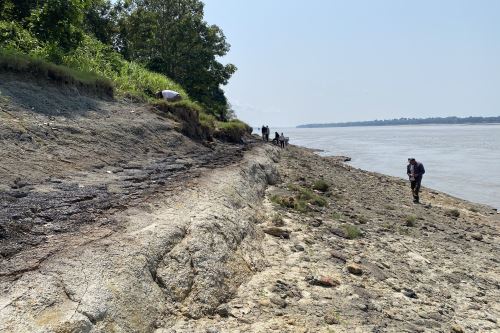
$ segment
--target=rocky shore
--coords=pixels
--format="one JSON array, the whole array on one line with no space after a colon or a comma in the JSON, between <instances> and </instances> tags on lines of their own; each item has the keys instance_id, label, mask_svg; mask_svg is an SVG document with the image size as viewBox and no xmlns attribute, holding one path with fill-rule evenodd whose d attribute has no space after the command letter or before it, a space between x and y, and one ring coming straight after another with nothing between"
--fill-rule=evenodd
<instances>
[{"instance_id":1,"label":"rocky shore","mask_svg":"<svg viewBox=\"0 0 500 333\"><path fill-rule=\"evenodd\" d=\"M423 190L423 204L413 205L407 183L400 179L356 169L342 163L342 159L323 158L303 148L290 147L282 152L280 160L276 165L282 181L267 188L262 208L259 212L258 227L265 235L260 245L264 253L265 268L255 273L239 287L237 294L211 317L193 320L181 316L172 327L158 332L413 332L498 332L500 311L499 216L493 209L454 198L442 193L428 189Z\"/></svg>"},{"instance_id":2,"label":"rocky shore","mask_svg":"<svg viewBox=\"0 0 500 333\"><path fill-rule=\"evenodd\" d=\"M89 99L83 96L67 97L54 87L53 96L60 96L59 109L35 110L13 94L11 101L0 100L0 130L2 145L0 158L0 332L90 332L219 333L228 332L498 332L500 328L500 269L499 214L490 207L474 204L424 187L421 204L414 205L405 180L360 170L345 164L346 157L324 158L305 148L290 146L283 150L250 137L245 144L205 143L187 138L178 131L177 121L157 114L145 105ZM75 105L81 107L81 113L73 113ZM40 98L50 90L39 91ZM15 81L12 91L20 90Z\"/></svg>"}]
</instances>

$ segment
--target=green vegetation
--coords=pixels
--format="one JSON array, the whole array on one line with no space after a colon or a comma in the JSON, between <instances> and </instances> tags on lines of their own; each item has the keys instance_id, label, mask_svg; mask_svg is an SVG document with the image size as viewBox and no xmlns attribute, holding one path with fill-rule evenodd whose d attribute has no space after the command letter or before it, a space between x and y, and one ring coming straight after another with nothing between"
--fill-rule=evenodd
<instances>
[{"instance_id":1,"label":"green vegetation","mask_svg":"<svg viewBox=\"0 0 500 333\"><path fill-rule=\"evenodd\" d=\"M414 227L416 223L417 217L413 215L410 215L406 217L406 221L405 225L409 227Z\"/></svg>"},{"instance_id":2,"label":"green vegetation","mask_svg":"<svg viewBox=\"0 0 500 333\"><path fill-rule=\"evenodd\" d=\"M282 196L274 195L271 197L271 201L283 207L288 208L292 208L300 212L304 213L310 210L310 205L321 207L327 206L327 201L319 195L315 193L311 190L294 184L289 184L288 186L289 190L295 192L295 196Z\"/></svg>"},{"instance_id":3,"label":"green vegetation","mask_svg":"<svg viewBox=\"0 0 500 333\"><path fill-rule=\"evenodd\" d=\"M339 212L335 212L332 214L332 218L336 220L338 220L342 218L343 218L343 214Z\"/></svg>"},{"instance_id":4,"label":"green vegetation","mask_svg":"<svg viewBox=\"0 0 500 333\"><path fill-rule=\"evenodd\" d=\"M351 224L347 224L343 226L342 226L345 232L348 239L356 239L361 237L362 236L362 232L361 231L357 226Z\"/></svg>"},{"instance_id":5,"label":"green vegetation","mask_svg":"<svg viewBox=\"0 0 500 333\"><path fill-rule=\"evenodd\" d=\"M319 195L315 193L309 189L296 185L292 184L289 184L288 188L293 191L298 192L297 198L313 205L319 206L322 207L327 205L327 203L325 199Z\"/></svg>"},{"instance_id":6,"label":"green vegetation","mask_svg":"<svg viewBox=\"0 0 500 333\"><path fill-rule=\"evenodd\" d=\"M193 109L199 116L197 123L208 132L231 141L239 141L242 135L250 130L247 125L237 120L228 121L233 113L220 86L226 84L236 68L233 64L223 65L216 60L227 53L230 48L221 29L204 21L203 3L199 0L153 0L149 1L135 0L120 1L100 0L49 0L29 1L5 0L0 2L0 30L1 70L42 76L63 83L81 86L94 91L102 89L107 93L150 102L154 101L156 92L165 89L176 90L183 98L181 102L172 103L173 108Z\"/></svg>"},{"instance_id":7,"label":"green vegetation","mask_svg":"<svg viewBox=\"0 0 500 333\"><path fill-rule=\"evenodd\" d=\"M246 133L251 134L252 130L250 126L243 122L236 119L225 122L217 121L215 123L215 131L214 135L219 138L232 142L238 142Z\"/></svg>"},{"instance_id":8,"label":"green vegetation","mask_svg":"<svg viewBox=\"0 0 500 333\"><path fill-rule=\"evenodd\" d=\"M284 221L281 215L279 214L274 214L271 219L272 225L280 227L285 225Z\"/></svg>"},{"instance_id":9,"label":"green vegetation","mask_svg":"<svg viewBox=\"0 0 500 333\"><path fill-rule=\"evenodd\" d=\"M460 211L457 209L450 209L448 210L447 210L445 214L448 216L452 217L457 218L460 216Z\"/></svg>"},{"instance_id":10,"label":"green vegetation","mask_svg":"<svg viewBox=\"0 0 500 333\"><path fill-rule=\"evenodd\" d=\"M92 73L79 71L68 67L54 64L38 58L25 55L15 51L5 50L0 50L0 71L17 72L15 73L31 74L37 77L47 78L59 83L75 85L90 91L97 93L103 93L109 96L113 96L113 85L111 81Z\"/></svg>"},{"instance_id":11,"label":"green vegetation","mask_svg":"<svg viewBox=\"0 0 500 333\"><path fill-rule=\"evenodd\" d=\"M370 126L383 126L406 125L435 124L473 124L500 123L500 116L484 117L460 117L453 116L449 117L435 117L419 119L420 118L407 118L391 119L366 121L335 123L298 125L297 128L315 128L338 127Z\"/></svg>"},{"instance_id":12,"label":"green vegetation","mask_svg":"<svg viewBox=\"0 0 500 333\"><path fill-rule=\"evenodd\" d=\"M323 179L315 181L313 185L313 189L319 191L324 192L328 191L329 187L329 186Z\"/></svg>"},{"instance_id":13,"label":"green vegetation","mask_svg":"<svg viewBox=\"0 0 500 333\"><path fill-rule=\"evenodd\" d=\"M476 213L480 212L479 211L478 209L474 207L470 207L469 210L470 211Z\"/></svg>"}]
</instances>

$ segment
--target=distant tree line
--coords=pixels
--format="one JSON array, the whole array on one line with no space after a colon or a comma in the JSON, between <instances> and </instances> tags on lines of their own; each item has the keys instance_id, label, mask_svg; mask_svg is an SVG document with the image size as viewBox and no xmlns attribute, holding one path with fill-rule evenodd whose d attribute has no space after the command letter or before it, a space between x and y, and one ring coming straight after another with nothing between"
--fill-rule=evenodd
<instances>
[{"instance_id":1,"label":"distant tree line","mask_svg":"<svg viewBox=\"0 0 500 333\"><path fill-rule=\"evenodd\" d=\"M337 127L369 126L379 126L402 125L440 124L479 124L500 123L500 116L496 117L458 117L452 116L454 117L442 117L420 118L404 118L385 120L362 121L352 122L331 123L319 124L309 124L296 126L298 128L314 128Z\"/></svg>"},{"instance_id":2,"label":"distant tree line","mask_svg":"<svg viewBox=\"0 0 500 333\"><path fill-rule=\"evenodd\" d=\"M225 118L230 108L221 86L225 85L236 70L235 65L219 63L218 59L226 54L230 48L222 31L218 26L208 24L204 19L204 4L198 0L0 0L0 47L16 49L28 54L41 56L55 63L64 63L64 59L83 46L89 53L96 49L96 57L104 54L103 59L107 65L118 66L121 59L138 63L150 70L167 76L182 85L191 98L199 102L211 113L221 118ZM110 48L104 53L102 45Z\"/></svg>"}]
</instances>

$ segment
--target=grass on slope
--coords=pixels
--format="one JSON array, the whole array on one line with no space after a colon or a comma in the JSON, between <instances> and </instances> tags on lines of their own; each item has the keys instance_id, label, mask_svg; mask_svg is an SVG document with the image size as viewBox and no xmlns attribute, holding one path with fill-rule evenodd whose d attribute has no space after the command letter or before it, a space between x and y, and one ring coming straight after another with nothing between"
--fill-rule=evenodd
<instances>
[{"instance_id":1,"label":"grass on slope","mask_svg":"<svg viewBox=\"0 0 500 333\"><path fill-rule=\"evenodd\" d=\"M114 87L112 82L108 79L99 76L94 74L73 69L66 66L56 65L39 58L33 57L9 50L4 50L0 49L0 71L20 73L27 74L31 74L37 77L43 77L59 83L68 84L82 87L88 90L99 93L103 93L109 96L113 96Z\"/></svg>"}]
</instances>

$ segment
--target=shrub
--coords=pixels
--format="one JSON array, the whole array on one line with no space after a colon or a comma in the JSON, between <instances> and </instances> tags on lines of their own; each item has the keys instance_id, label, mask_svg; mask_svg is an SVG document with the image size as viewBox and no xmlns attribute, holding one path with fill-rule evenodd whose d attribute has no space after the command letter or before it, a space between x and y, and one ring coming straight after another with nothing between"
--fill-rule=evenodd
<instances>
[{"instance_id":1,"label":"shrub","mask_svg":"<svg viewBox=\"0 0 500 333\"><path fill-rule=\"evenodd\" d=\"M222 140L236 143L241 142L242 138L247 134L251 134L252 130L250 126L243 122L236 119L234 119L227 122L216 121L215 126L216 124L216 130L215 128L214 136Z\"/></svg>"},{"instance_id":2,"label":"shrub","mask_svg":"<svg viewBox=\"0 0 500 333\"><path fill-rule=\"evenodd\" d=\"M343 217L342 213L338 212L334 212L332 215L332 218L336 220L338 220L342 218Z\"/></svg>"},{"instance_id":3,"label":"shrub","mask_svg":"<svg viewBox=\"0 0 500 333\"><path fill-rule=\"evenodd\" d=\"M349 239L354 239L358 238L362 236L362 232L361 231L357 226L349 224L345 225L343 227L346 233L346 237Z\"/></svg>"},{"instance_id":4,"label":"shrub","mask_svg":"<svg viewBox=\"0 0 500 333\"><path fill-rule=\"evenodd\" d=\"M107 45L90 36L85 36L80 46L70 53L63 57L64 64L80 70L97 74L109 78L115 83L117 91L120 95L128 95L145 100L154 100L156 92L166 89L177 91L183 98L181 102L199 110L202 107L191 105L194 104L185 91L181 86L166 76L161 74L150 71L137 63L124 60L122 56Z\"/></svg>"},{"instance_id":5,"label":"shrub","mask_svg":"<svg viewBox=\"0 0 500 333\"><path fill-rule=\"evenodd\" d=\"M285 224L283 219L281 215L279 214L274 214L271 220L272 224L275 226L281 227Z\"/></svg>"},{"instance_id":6,"label":"shrub","mask_svg":"<svg viewBox=\"0 0 500 333\"><path fill-rule=\"evenodd\" d=\"M308 202L314 205L324 207L322 206L326 206L327 203L325 199L311 191L311 190L304 188L299 188L299 198Z\"/></svg>"},{"instance_id":7,"label":"shrub","mask_svg":"<svg viewBox=\"0 0 500 333\"><path fill-rule=\"evenodd\" d=\"M294 204L294 209L299 212L304 213L308 211L309 211L308 204L306 201L302 200L296 200Z\"/></svg>"},{"instance_id":8,"label":"shrub","mask_svg":"<svg viewBox=\"0 0 500 333\"><path fill-rule=\"evenodd\" d=\"M313 189L319 191L324 192L328 191L329 187L329 185L323 180L316 180L313 185Z\"/></svg>"},{"instance_id":9,"label":"shrub","mask_svg":"<svg viewBox=\"0 0 500 333\"><path fill-rule=\"evenodd\" d=\"M16 50L26 53L33 51L41 46L39 42L29 31L25 29L19 24L15 22L0 21L0 47L5 49Z\"/></svg>"},{"instance_id":10,"label":"shrub","mask_svg":"<svg viewBox=\"0 0 500 333\"><path fill-rule=\"evenodd\" d=\"M449 209L448 211L447 209L446 215L454 218L458 218L460 215L460 211L457 209Z\"/></svg>"},{"instance_id":11,"label":"shrub","mask_svg":"<svg viewBox=\"0 0 500 333\"><path fill-rule=\"evenodd\" d=\"M416 223L417 217L413 215L410 215L406 217L406 223L405 225L409 227L414 227Z\"/></svg>"}]
</instances>

